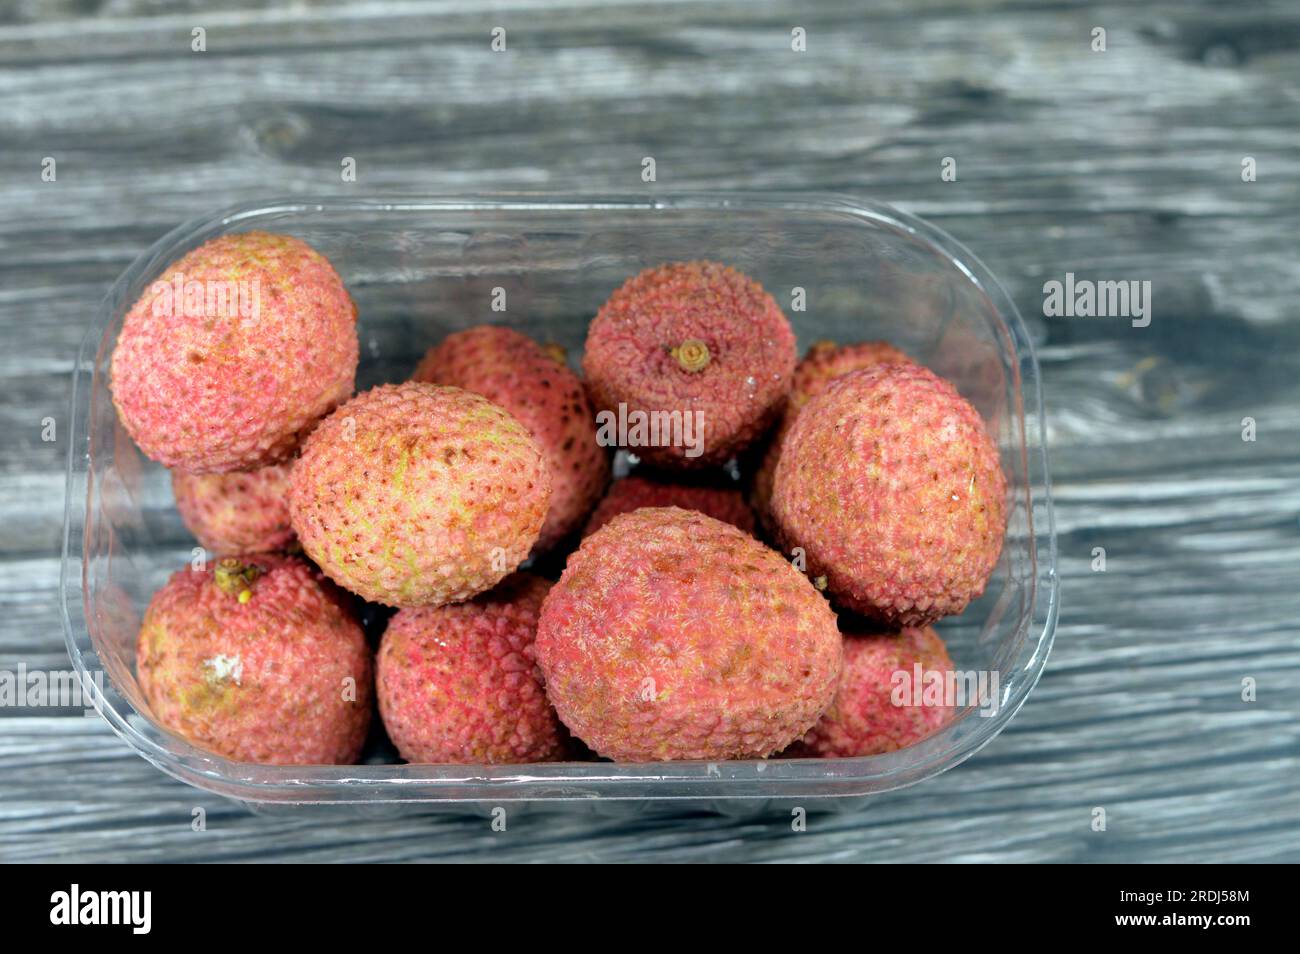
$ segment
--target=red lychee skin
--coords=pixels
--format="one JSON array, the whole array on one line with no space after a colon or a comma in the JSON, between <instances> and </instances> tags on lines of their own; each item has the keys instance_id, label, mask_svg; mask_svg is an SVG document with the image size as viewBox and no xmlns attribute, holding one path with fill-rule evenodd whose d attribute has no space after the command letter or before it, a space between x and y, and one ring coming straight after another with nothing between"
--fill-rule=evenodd
<instances>
[{"instance_id":1,"label":"red lychee skin","mask_svg":"<svg viewBox=\"0 0 1300 954\"><path fill-rule=\"evenodd\" d=\"M735 527L702 514L677 508L644 508L617 517L583 542L543 604L537 639L538 657L552 704L570 731L601 755L620 761L767 757L803 735L831 702L840 667L841 639L830 606L805 577L774 552Z\"/></svg>"},{"instance_id":2,"label":"red lychee skin","mask_svg":"<svg viewBox=\"0 0 1300 954\"><path fill-rule=\"evenodd\" d=\"M784 754L794 757L857 757L884 753L906 747L934 733L953 716L954 706L924 704L925 674L932 672L949 673L955 668L940 637L931 626L869 635L846 634L844 642L844 663L834 701L813 728ZM895 705L895 673L906 673L916 698L904 697L898 701L923 703ZM915 685L915 664L921 664L922 682Z\"/></svg>"},{"instance_id":3,"label":"red lychee skin","mask_svg":"<svg viewBox=\"0 0 1300 954\"><path fill-rule=\"evenodd\" d=\"M535 639L539 610L551 583L529 573L518 573L471 601L434 608L402 609L390 620L377 656L377 692L383 724L404 759L416 763L503 764L561 760L565 755L568 737L546 697L536 660Z\"/></svg>"},{"instance_id":4,"label":"red lychee skin","mask_svg":"<svg viewBox=\"0 0 1300 954\"><path fill-rule=\"evenodd\" d=\"M754 514L738 490L724 487L699 486L631 475L615 482L590 517L583 531L583 536L589 536L620 514L631 512L644 507L677 507L702 513L732 525L751 535L755 528Z\"/></svg>"},{"instance_id":5,"label":"red lychee skin","mask_svg":"<svg viewBox=\"0 0 1300 954\"><path fill-rule=\"evenodd\" d=\"M723 463L744 450L764 433L782 407L796 359L795 335L777 303L756 281L719 263L698 261L668 264L639 273L612 294L590 325L582 362L596 408L615 414L623 403L628 412L702 414L703 453L689 457L687 446L637 446L628 449L655 466L680 469L708 467ZM707 363L696 371L673 351L688 342L701 342L708 348Z\"/></svg>"},{"instance_id":6,"label":"red lychee skin","mask_svg":"<svg viewBox=\"0 0 1300 954\"><path fill-rule=\"evenodd\" d=\"M296 540L290 521L288 502L290 464L275 464L254 471L223 474L193 475L178 471L172 471L172 488L177 507L186 526L207 550L218 556L284 550Z\"/></svg>"},{"instance_id":7,"label":"red lychee skin","mask_svg":"<svg viewBox=\"0 0 1300 954\"><path fill-rule=\"evenodd\" d=\"M822 392L831 380L855 370L881 363L904 363L912 360L903 352L885 341L861 342L842 346L828 341L820 341L813 344L794 370L789 396L781 421L766 451L760 468L754 475L750 499L755 510L767 520L774 474L786 433L803 406L813 397Z\"/></svg>"},{"instance_id":8,"label":"red lychee skin","mask_svg":"<svg viewBox=\"0 0 1300 954\"><path fill-rule=\"evenodd\" d=\"M242 564L260 567L263 573L246 586L251 596L243 603L237 594L223 591L214 579L214 566L177 572L153 597L145 614L137 644L137 675L142 690L157 721L200 747L238 761L278 764L348 764L357 761L365 740L373 703L372 660L363 633L342 594L302 560L263 553L238 557Z\"/></svg>"},{"instance_id":9,"label":"red lychee skin","mask_svg":"<svg viewBox=\"0 0 1300 954\"><path fill-rule=\"evenodd\" d=\"M524 427L506 411L481 396L457 388L410 382L377 387L353 399L326 418L308 438L291 474L290 517L304 551L337 583L369 600L395 607L437 605L467 599L495 585L528 556L546 517L552 482L542 451Z\"/></svg>"},{"instance_id":10,"label":"red lychee skin","mask_svg":"<svg viewBox=\"0 0 1300 954\"><path fill-rule=\"evenodd\" d=\"M544 452L552 477L551 505L535 548L540 552L550 548L578 528L610 481L609 455L596 441L595 414L580 378L526 335L508 328L485 325L452 334L423 357L411 379L454 386L478 393L506 409L529 430Z\"/></svg>"},{"instance_id":11,"label":"red lychee skin","mask_svg":"<svg viewBox=\"0 0 1300 954\"><path fill-rule=\"evenodd\" d=\"M823 580L834 603L893 627L918 626L961 611L982 592L1000 554L1006 523L1006 483L995 444L977 412L950 384L917 364L871 366L836 379L803 407L788 434L776 469L771 509L785 552L802 547L809 577Z\"/></svg>"},{"instance_id":12,"label":"red lychee skin","mask_svg":"<svg viewBox=\"0 0 1300 954\"><path fill-rule=\"evenodd\" d=\"M249 470L287 459L313 424L352 393L358 357L355 305L331 263L305 243L289 236L252 232L218 237L174 262L127 313L111 361L111 390L120 420L143 453L168 467L195 473ZM256 305L255 315L241 314L238 296L207 311L207 298L231 282L246 283L243 301ZM204 294L193 310L175 299L173 280L178 276Z\"/></svg>"}]
</instances>

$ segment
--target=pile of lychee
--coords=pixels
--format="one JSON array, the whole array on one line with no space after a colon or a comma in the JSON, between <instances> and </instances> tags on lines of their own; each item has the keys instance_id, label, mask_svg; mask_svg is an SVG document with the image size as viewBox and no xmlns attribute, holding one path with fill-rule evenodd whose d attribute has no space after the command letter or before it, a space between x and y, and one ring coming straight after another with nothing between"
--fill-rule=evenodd
<instances>
[{"instance_id":1,"label":"pile of lychee","mask_svg":"<svg viewBox=\"0 0 1300 954\"><path fill-rule=\"evenodd\" d=\"M913 744L953 717L952 705L899 704L893 675L954 668L932 623L981 595L1002 550L1007 489L996 444L981 417L953 386L885 342L817 343L797 362L796 336L776 300L749 276L711 261L669 263L639 273L613 292L590 323L579 376L560 349L503 326L477 325L435 342L408 379L353 395L358 355L357 308L334 267L314 249L294 237L255 232L218 237L176 261L127 313L111 359L111 393L122 424L144 453L170 469L179 513L209 556L172 575L144 611L137 647L137 678L155 720L198 746L236 760L272 763L351 763L361 757L376 704L389 739L408 762L499 764L601 757L622 761L873 755ZM231 296L251 287L257 309L232 309ZM621 448L632 471L611 483L613 457ZM361 617L387 623L375 651Z\"/></svg>"}]
</instances>

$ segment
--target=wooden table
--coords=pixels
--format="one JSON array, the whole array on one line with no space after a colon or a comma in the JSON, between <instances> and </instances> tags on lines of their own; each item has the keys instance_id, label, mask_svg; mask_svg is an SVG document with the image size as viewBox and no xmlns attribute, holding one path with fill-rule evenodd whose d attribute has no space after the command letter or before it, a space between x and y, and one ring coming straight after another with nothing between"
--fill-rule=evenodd
<instances>
[{"instance_id":1,"label":"wooden table","mask_svg":"<svg viewBox=\"0 0 1300 954\"><path fill-rule=\"evenodd\" d=\"M1204 3L920 2L745 4L504 2L490 15L457 3L242 4L239 13L186 13L191 4L129 0L98 16L95 4L0 5L0 669L66 667L57 596L69 367L88 314L115 276L162 232L197 213L274 194L323 195L547 189L587 192L638 190L643 156L656 157L659 189L760 188L835 190L883 199L931 219L969 245L1003 280L1037 334L1048 395L1064 609L1047 675L1006 733L960 768L916 788L881 796L859 813L812 817L807 832L792 833L789 818L539 816L494 834L483 817L339 821L313 814L259 818L165 777L129 751L97 717L0 708L0 858L108 860L1300 860L1300 319L1300 11L1283 0L1265 0L1226 14ZM1043 283L1063 276L1151 281L1154 319L1143 329L1123 319L1043 318ZM342 157L355 157L359 181L341 182ZM207 831L191 831L193 808L207 809ZM495 26L506 28L506 51L490 50ZM943 157L956 159L957 180L941 180ZM792 28L806 30L806 52L792 51ZM42 181L43 157L56 159L56 181ZM1106 572L1093 571L1093 548L1106 548ZM1092 830L1095 807L1107 809L1106 831ZM193 52L194 27L205 28L206 52ZM1256 682L1257 701L1242 701L1244 677ZM1257 180L1243 181L1243 158L1254 157ZM1106 51L1093 51L1093 28L1105 28ZM1242 440L1245 417L1255 420L1256 440Z\"/></svg>"}]
</instances>

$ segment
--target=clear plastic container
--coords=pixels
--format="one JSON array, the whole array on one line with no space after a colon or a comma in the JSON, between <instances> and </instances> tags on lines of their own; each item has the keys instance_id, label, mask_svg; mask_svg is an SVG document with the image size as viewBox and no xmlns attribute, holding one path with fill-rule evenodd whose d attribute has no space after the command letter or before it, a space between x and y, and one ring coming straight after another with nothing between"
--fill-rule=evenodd
<instances>
[{"instance_id":1,"label":"clear plastic container","mask_svg":"<svg viewBox=\"0 0 1300 954\"><path fill-rule=\"evenodd\" d=\"M87 330L74 373L62 585L67 648L103 716L137 752L164 771L195 786L263 808L279 805L350 805L368 811L509 806L707 807L727 811L794 805L809 807L856 805L866 796L921 781L956 765L994 738L1024 702L1049 656L1057 614L1056 548L1045 454L1039 369L1025 327L1007 296L975 257L940 230L881 204L825 195L730 194L647 198L513 197L288 201L241 207L181 226L150 247L115 283ZM578 360L589 320L610 292L636 271L668 260L719 259L756 277L780 301L798 334L801 353L814 340L888 339L955 383L997 434L1009 485L1009 526L1002 557L982 599L939 625L959 669L998 671L999 709L991 716L969 707L932 738L897 752L856 759L615 764L590 762L511 766L419 765L369 763L355 766L271 766L237 763L196 748L154 723L133 674L134 646L141 615L153 591L191 557L192 541L176 515L165 470L142 455L117 421L107 386L109 358L125 311L170 262L215 235L253 229L287 232L308 241L332 260L359 305L361 352L358 389L407 377L422 352L449 332L484 322L509 323L540 339L559 342ZM494 287L506 288L508 311L490 310ZM791 307L802 288L806 310Z\"/></svg>"}]
</instances>

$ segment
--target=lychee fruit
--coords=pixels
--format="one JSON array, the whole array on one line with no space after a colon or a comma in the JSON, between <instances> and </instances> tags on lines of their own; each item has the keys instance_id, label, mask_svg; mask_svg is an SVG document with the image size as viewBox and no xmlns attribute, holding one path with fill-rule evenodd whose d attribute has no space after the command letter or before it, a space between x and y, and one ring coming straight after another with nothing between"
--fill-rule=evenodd
<instances>
[{"instance_id":1,"label":"lychee fruit","mask_svg":"<svg viewBox=\"0 0 1300 954\"><path fill-rule=\"evenodd\" d=\"M452 334L426 354L413 374L413 380L458 387L480 394L509 411L528 430L544 452L552 478L551 504L536 546L540 553L578 529L610 480L609 454L597 443L594 412L581 380L565 364L527 336L506 327L483 325Z\"/></svg>"},{"instance_id":2,"label":"lychee fruit","mask_svg":"<svg viewBox=\"0 0 1300 954\"><path fill-rule=\"evenodd\" d=\"M832 610L807 579L775 552L733 526L700 513L676 508L644 508L617 517L581 543L543 604L537 638L538 657L551 701L567 728L600 755L620 761L764 758L802 736L831 702L840 667L841 639Z\"/></svg>"},{"instance_id":3,"label":"lychee fruit","mask_svg":"<svg viewBox=\"0 0 1300 954\"><path fill-rule=\"evenodd\" d=\"M879 754L906 747L934 733L951 718L956 709L943 693L932 693L930 684L935 681L941 688L955 668L940 637L931 626L884 633L845 635L843 668L833 703L803 738L783 754L794 757L855 757Z\"/></svg>"},{"instance_id":4,"label":"lychee fruit","mask_svg":"<svg viewBox=\"0 0 1300 954\"><path fill-rule=\"evenodd\" d=\"M696 261L668 264L640 272L611 295L589 327L583 364L601 426L613 440L655 466L679 469L721 465L744 450L766 431L783 404L796 358L795 335L777 303L756 281L731 268L714 262Z\"/></svg>"},{"instance_id":5,"label":"lychee fruit","mask_svg":"<svg viewBox=\"0 0 1300 954\"><path fill-rule=\"evenodd\" d=\"M331 263L304 242L285 235L251 232L218 237L182 257L151 285L126 315L111 360L111 392L122 424L146 455L168 467L195 473L249 470L287 459L313 424L352 393L358 357L355 305Z\"/></svg>"},{"instance_id":6,"label":"lychee fruit","mask_svg":"<svg viewBox=\"0 0 1300 954\"><path fill-rule=\"evenodd\" d=\"M841 345L828 341L820 341L813 344L794 370L787 402L779 424L752 482L751 501L755 510L763 517L768 513L773 477L785 435L802 408L811 398L820 393L831 380L849 372L880 363L902 363L911 361L905 353L885 341L872 341Z\"/></svg>"},{"instance_id":7,"label":"lychee fruit","mask_svg":"<svg viewBox=\"0 0 1300 954\"><path fill-rule=\"evenodd\" d=\"M549 506L552 480L541 449L522 425L505 410L478 394L452 387L412 382L379 386L356 397L325 419L304 443L301 455L292 468L290 498L291 521L306 554L339 584L366 599L396 607L430 606L467 599L499 582L525 559L538 537Z\"/></svg>"},{"instance_id":8,"label":"lychee fruit","mask_svg":"<svg viewBox=\"0 0 1300 954\"><path fill-rule=\"evenodd\" d=\"M700 512L752 534L756 523L753 513L740 491L732 487L717 486L706 483L686 482L632 474L615 482L593 512L583 531L583 536L589 536L616 516L645 507L673 507Z\"/></svg>"},{"instance_id":9,"label":"lychee fruit","mask_svg":"<svg viewBox=\"0 0 1300 954\"><path fill-rule=\"evenodd\" d=\"M529 573L518 573L470 601L450 605L400 610L390 621L378 653L376 678L379 709L390 738L407 762L495 764L559 760L564 758L568 736L546 697L536 662L535 641L539 610L551 583Z\"/></svg>"},{"instance_id":10,"label":"lychee fruit","mask_svg":"<svg viewBox=\"0 0 1300 954\"><path fill-rule=\"evenodd\" d=\"M296 540L290 522L288 502L290 464L274 464L254 471L199 475L172 471L172 488L177 507L186 526L206 549L217 555L276 551L288 548Z\"/></svg>"},{"instance_id":11,"label":"lychee fruit","mask_svg":"<svg viewBox=\"0 0 1300 954\"><path fill-rule=\"evenodd\" d=\"M137 646L137 675L145 697L158 722L200 747L238 761L282 764L351 763L357 760L365 740L372 709L372 659L361 629L349 607L349 599L300 559L264 554L228 558L202 569L191 568L178 572L154 595L144 615Z\"/></svg>"},{"instance_id":12,"label":"lychee fruit","mask_svg":"<svg viewBox=\"0 0 1300 954\"><path fill-rule=\"evenodd\" d=\"M1006 483L996 446L978 413L948 382L915 364L882 364L837 377L803 407L786 436L775 474L771 510L783 547L802 549L809 575L823 585L835 604L893 627L918 626L961 611L982 592L1001 552L1006 520Z\"/></svg>"}]
</instances>

